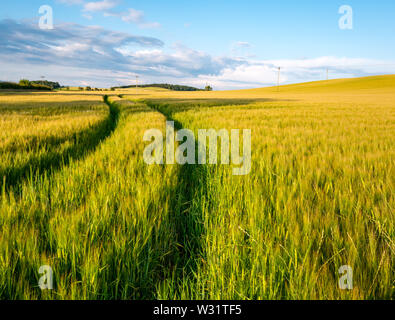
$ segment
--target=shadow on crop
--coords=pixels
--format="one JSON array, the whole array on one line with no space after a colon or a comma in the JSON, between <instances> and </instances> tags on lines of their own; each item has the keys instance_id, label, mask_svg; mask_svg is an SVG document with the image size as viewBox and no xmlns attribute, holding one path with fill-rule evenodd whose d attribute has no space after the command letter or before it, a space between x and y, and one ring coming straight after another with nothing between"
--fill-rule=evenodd
<instances>
[{"instance_id":1,"label":"shadow on crop","mask_svg":"<svg viewBox=\"0 0 395 320\"><path fill-rule=\"evenodd\" d=\"M149 99L144 102L151 107L156 106L160 106L161 112L171 114L175 110L178 112L184 112L195 109L200 108L217 108L224 107L241 106L245 109L252 109L254 108L261 109L265 107L265 103L270 105L270 103L295 101L296 100L284 99L258 98L256 99L221 99L213 98L191 99L179 99L172 98L168 99Z\"/></svg>"}]
</instances>

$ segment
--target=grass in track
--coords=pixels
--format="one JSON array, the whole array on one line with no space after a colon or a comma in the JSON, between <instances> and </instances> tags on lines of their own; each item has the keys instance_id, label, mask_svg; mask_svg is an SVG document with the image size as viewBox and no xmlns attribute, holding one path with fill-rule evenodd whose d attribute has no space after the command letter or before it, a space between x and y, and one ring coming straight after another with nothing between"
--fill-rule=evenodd
<instances>
[{"instance_id":1,"label":"grass in track","mask_svg":"<svg viewBox=\"0 0 395 320\"><path fill-rule=\"evenodd\" d=\"M187 298L191 296L191 288L196 287L195 278L199 265L204 261L205 249L205 245L202 241L204 238L203 204L202 200L205 196L206 191L204 187L206 183L208 172L206 166L185 164L184 166L177 166L177 183L174 189L170 192L172 196L170 200L169 223L174 228L163 231L174 233L174 237L176 245L172 248L167 258L168 267L164 274L164 278L157 282L155 290L155 297L161 299L167 299L177 297L182 297ZM149 107L161 113L165 116L167 121L173 121L175 130L179 130L183 129L182 123L174 119L169 109L163 108L161 105L148 103Z\"/></svg>"}]
</instances>

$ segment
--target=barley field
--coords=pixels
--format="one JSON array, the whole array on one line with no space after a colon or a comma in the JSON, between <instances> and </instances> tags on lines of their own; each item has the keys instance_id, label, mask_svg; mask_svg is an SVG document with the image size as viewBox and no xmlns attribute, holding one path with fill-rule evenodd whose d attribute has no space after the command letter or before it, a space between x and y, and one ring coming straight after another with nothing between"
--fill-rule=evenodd
<instances>
[{"instance_id":1,"label":"barley field","mask_svg":"<svg viewBox=\"0 0 395 320\"><path fill-rule=\"evenodd\" d=\"M0 210L0 299L234 299L238 300L351 299L393 299L395 290L394 230L395 196L395 75L354 79L343 79L269 88L234 91L178 92L145 88L102 92L0 93L0 163L1 183ZM234 176L230 165L146 165L142 155L147 144L143 139L144 131L154 128L165 132L166 121L174 121L177 129L249 129L252 133L252 167L249 175ZM41 290L38 284L41 276L38 271L43 264L53 268L54 290ZM339 289L339 267L349 265L353 271L353 290Z\"/></svg>"}]
</instances>

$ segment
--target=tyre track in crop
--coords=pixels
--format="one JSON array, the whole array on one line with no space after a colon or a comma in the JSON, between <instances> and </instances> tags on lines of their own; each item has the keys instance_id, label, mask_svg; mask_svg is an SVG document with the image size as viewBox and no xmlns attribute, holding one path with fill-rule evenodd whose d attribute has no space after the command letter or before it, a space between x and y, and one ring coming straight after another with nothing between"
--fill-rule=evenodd
<instances>
[{"instance_id":1,"label":"tyre track in crop","mask_svg":"<svg viewBox=\"0 0 395 320\"><path fill-rule=\"evenodd\" d=\"M97 124L73 135L74 144L61 152L49 151L42 155L31 158L27 163L21 166L5 170L0 173L0 190L7 192L12 189L16 194L20 194L23 182L30 178L36 179L40 176L59 170L64 166L68 165L70 161L82 159L92 152L106 139L113 133L117 126L120 111L116 104L112 103L108 100L108 95L102 98L109 108L109 116L105 119Z\"/></svg>"},{"instance_id":2,"label":"tyre track in crop","mask_svg":"<svg viewBox=\"0 0 395 320\"><path fill-rule=\"evenodd\" d=\"M75 145L71 147L62 153L51 155L46 155L39 158L20 169L20 175L16 176L12 182L6 186L3 184L3 192L10 190L15 193L22 191L22 184L31 176L36 179L43 175L54 173L58 170L62 170L64 165L68 165L73 160L82 160L95 151L100 144L109 138L116 129L118 124L120 113L120 109L117 104L109 101L107 95L102 98L109 109L109 114L106 119L94 126L89 128L84 132L83 139L77 140ZM27 223L25 230L34 230L35 234L39 235L40 239L37 244L35 251L38 256L57 256L58 244L58 240L51 231L52 225L48 223L51 219L53 214L51 201L51 194L48 190L48 201L49 205L48 209L44 211L38 209L33 211L31 217L26 217L26 221L21 223ZM37 277L36 272L35 264L30 261L25 254L22 255L13 249L18 247L18 243L10 243L10 249L11 261L13 261L13 274L28 282ZM0 297L8 299L13 293L18 291L17 287L20 283L16 281L10 283L7 293L0 287ZM43 291L37 290L37 299L48 298ZM66 261L66 265L61 265L62 269L72 268ZM18 223L19 218L12 223ZM72 275L72 270L67 273ZM81 279L81 274L77 276ZM21 250L29 250L25 248Z\"/></svg>"},{"instance_id":3,"label":"tyre track in crop","mask_svg":"<svg viewBox=\"0 0 395 320\"><path fill-rule=\"evenodd\" d=\"M170 253L166 258L165 266L169 267L169 270L162 270L162 274L157 281L156 288L167 282L173 287L172 293L173 295L165 298L173 299L182 295L180 291L184 286L196 282L195 276L205 255L205 247L202 239L205 233L204 229L203 202L203 198L207 199L205 184L208 176L207 167L202 165L193 165L187 164L179 166L178 177L178 183L171 193L169 219L169 224L165 223L164 225L172 225L177 244L178 245L169 247ZM173 121L175 129L178 130L184 129L182 123L174 119L172 113L159 104L154 104L150 102L144 102L149 107L157 111L165 116L167 121ZM167 228L160 232L170 232Z\"/></svg>"}]
</instances>

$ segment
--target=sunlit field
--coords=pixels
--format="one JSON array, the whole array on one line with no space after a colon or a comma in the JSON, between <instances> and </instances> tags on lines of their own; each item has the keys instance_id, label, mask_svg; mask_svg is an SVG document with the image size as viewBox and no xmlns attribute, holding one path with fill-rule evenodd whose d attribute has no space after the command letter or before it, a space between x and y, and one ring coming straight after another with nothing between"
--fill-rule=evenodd
<instances>
[{"instance_id":1,"label":"sunlit field","mask_svg":"<svg viewBox=\"0 0 395 320\"><path fill-rule=\"evenodd\" d=\"M1 178L0 219L0 299L369 299L393 299L395 286L394 240L395 182L395 75L367 78L326 81L270 88L235 91L181 92L144 88L102 92L0 93L0 168ZM164 131L166 119L175 121L177 129L251 129L252 133L252 169L248 176L232 176L232 165L146 165L142 154L148 143L143 141L144 131L153 128ZM54 290L41 291L38 284L42 264L53 268ZM353 268L353 290L339 289L339 268L345 264Z\"/></svg>"}]
</instances>

